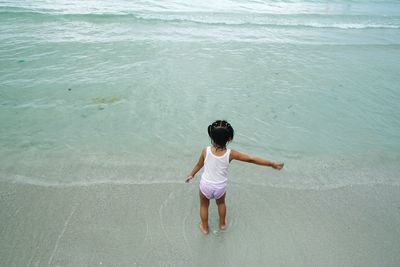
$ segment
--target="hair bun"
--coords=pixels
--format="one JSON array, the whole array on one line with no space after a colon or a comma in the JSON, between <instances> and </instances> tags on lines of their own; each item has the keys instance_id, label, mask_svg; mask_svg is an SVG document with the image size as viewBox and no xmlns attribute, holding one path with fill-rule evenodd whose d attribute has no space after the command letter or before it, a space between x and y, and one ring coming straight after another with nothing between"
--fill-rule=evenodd
<instances>
[{"instance_id":1,"label":"hair bun","mask_svg":"<svg viewBox=\"0 0 400 267\"><path fill-rule=\"evenodd\" d=\"M208 132L209 136L211 139L213 144L222 147L226 147L226 143L232 140L234 135L234 131L231 125L225 120L216 120L216 121L209 125L208 128Z\"/></svg>"}]
</instances>

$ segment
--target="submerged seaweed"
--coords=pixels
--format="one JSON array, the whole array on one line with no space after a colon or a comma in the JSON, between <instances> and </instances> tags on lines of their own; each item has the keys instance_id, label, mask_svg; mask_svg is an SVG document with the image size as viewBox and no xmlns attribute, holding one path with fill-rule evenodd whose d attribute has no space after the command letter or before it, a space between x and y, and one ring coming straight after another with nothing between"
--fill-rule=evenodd
<instances>
[{"instance_id":1,"label":"submerged seaweed","mask_svg":"<svg viewBox=\"0 0 400 267\"><path fill-rule=\"evenodd\" d=\"M92 102L95 104L100 105L107 105L115 103L120 101L121 99L122 101L122 97L118 96L114 96L110 97L106 97L100 98L102 97L96 97L92 98Z\"/></svg>"}]
</instances>

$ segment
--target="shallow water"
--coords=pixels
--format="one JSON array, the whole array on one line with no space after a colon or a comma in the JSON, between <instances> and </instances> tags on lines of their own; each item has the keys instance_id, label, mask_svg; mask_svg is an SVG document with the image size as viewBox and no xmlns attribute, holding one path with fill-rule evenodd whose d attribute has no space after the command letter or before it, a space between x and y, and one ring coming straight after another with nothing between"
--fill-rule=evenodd
<instances>
[{"instance_id":1,"label":"shallow water","mask_svg":"<svg viewBox=\"0 0 400 267\"><path fill-rule=\"evenodd\" d=\"M101 1L2 1L0 7L0 179L44 185L79 185L95 183L128 183L139 184L182 181L195 162L201 149L209 143L206 128L211 121L222 118L228 119L237 132L232 147L244 152L285 162L285 170L278 173L258 167L234 163L231 169L231 182L242 184L248 183L295 188L329 188L355 184L399 184L400 118L398 107L400 96L398 77L400 69L400 4L396 1L256 1L156 1L118 1L106 3Z\"/></svg>"}]
</instances>

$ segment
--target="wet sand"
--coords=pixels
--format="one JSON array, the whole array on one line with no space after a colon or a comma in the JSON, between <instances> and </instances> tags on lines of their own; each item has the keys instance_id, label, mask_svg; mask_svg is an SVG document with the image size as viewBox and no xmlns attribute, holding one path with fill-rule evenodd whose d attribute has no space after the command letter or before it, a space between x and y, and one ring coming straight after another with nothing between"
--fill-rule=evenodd
<instances>
[{"instance_id":1,"label":"wet sand","mask_svg":"<svg viewBox=\"0 0 400 267\"><path fill-rule=\"evenodd\" d=\"M217 211L213 202L210 209L210 235L204 236L199 229L197 181L189 184L113 185L109 184L63 187L51 187L5 182L0 182L0 266L217 266L398 266L400 262L400 186L360 185L327 190L295 190L233 183L229 184L227 199L229 227L225 232L218 231Z\"/></svg>"}]
</instances>

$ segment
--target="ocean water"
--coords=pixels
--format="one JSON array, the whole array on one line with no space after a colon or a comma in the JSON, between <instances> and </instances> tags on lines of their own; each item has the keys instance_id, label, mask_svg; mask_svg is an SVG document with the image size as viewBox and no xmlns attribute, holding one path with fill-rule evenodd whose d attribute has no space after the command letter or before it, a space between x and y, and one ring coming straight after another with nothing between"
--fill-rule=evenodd
<instances>
[{"instance_id":1,"label":"ocean water","mask_svg":"<svg viewBox=\"0 0 400 267\"><path fill-rule=\"evenodd\" d=\"M295 1L254 1L246 0L189 1L76 1L14 0L0 2L0 180L54 186L84 185L99 183L145 184L152 183L180 183L191 170L202 148L209 144L206 128L215 119L228 119L237 133L231 147L243 152L285 162L285 169L280 172L236 162L232 164L230 178L232 183L308 189L321 189L360 184L399 184L400 158L400 1Z\"/></svg>"}]
</instances>

